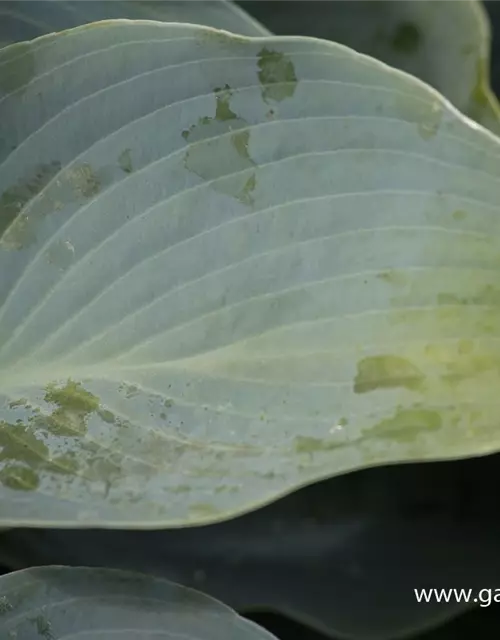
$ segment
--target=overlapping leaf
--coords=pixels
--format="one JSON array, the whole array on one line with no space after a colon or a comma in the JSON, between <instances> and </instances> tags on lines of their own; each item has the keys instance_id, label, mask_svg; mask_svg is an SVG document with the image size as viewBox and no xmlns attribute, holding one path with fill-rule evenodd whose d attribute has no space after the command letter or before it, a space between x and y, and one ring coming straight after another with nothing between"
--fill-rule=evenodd
<instances>
[{"instance_id":1,"label":"overlapping leaf","mask_svg":"<svg viewBox=\"0 0 500 640\"><path fill-rule=\"evenodd\" d=\"M354 2L343 0L325 3L290 0L285 3L242 2L240 3L278 35L305 35L327 38L346 45L410 73L426 81L448 98L462 111L498 134L500 130L500 109L496 98L490 89L489 72L491 42L490 25L481 2L474 0L451 2L437 2L433 0L422 0L405 2L361 0Z\"/></svg>"},{"instance_id":2,"label":"overlapping leaf","mask_svg":"<svg viewBox=\"0 0 500 640\"><path fill-rule=\"evenodd\" d=\"M97 2L93 0L27 0L20 2L13 0L3 0L0 4L0 47L15 42L30 40L48 33L65 30L85 24L108 19L135 19L195 23L249 36L269 35L268 31L254 19L233 3L225 0L151 0L101 0Z\"/></svg>"},{"instance_id":3,"label":"overlapping leaf","mask_svg":"<svg viewBox=\"0 0 500 640\"><path fill-rule=\"evenodd\" d=\"M252 622L245 620L223 604L196 591L150 576L106 569L60 567L31 568L0 577L0 631L3 638L61 640L77 637L120 638L133 640L149 637L176 640L180 638L188 640L215 640L240 638L244 640L272 640L272 635Z\"/></svg>"},{"instance_id":4,"label":"overlapping leaf","mask_svg":"<svg viewBox=\"0 0 500 640\"><path fill-rule=\"evenodd\" d=\"M0 351L2 523L13 524L173 526L221 520L253 508L315 479L385 462L473 455L498 449L499 316L498 309L500 162L498 140L465 119L427 85L339 45L305 38L249 39L190 25L107 22L8 47L0 56Z\"/></svg>"}]
</instances>

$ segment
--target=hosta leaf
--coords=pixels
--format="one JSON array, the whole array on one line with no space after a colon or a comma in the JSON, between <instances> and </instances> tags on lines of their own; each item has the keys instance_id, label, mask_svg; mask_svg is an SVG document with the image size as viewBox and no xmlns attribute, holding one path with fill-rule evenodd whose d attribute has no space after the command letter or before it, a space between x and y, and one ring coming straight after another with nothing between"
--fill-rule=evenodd
<instances>
[{"instance_id":1,"label":"hosta leaf","mask_svg":"<svg viewBox=\"0 0 500 640\"><path fill-rule=\"evenodd\" d=\"M14 0L3 0L0 4L0 47L15 42L30 40L44 34L68 29L96 21L110 19L144 19L171 22L186 22L200 24L244 35L253 36L269 35L269 31L233 3L225 0L150 0L102 0L98 2L91 0L28 0L21 2Z\"/></svg>"},{"instance_id":2,"label":"hosta leaf","mask_svg":"<svg viewBox=\"0 0 500 640\"><path fill-rule=\"evenodd\" d=\"M240 610L272 609L288 615L336 639L379 640L408 637L460 614L471 605L459 601L417 603L414 588L467 588L477 590L495 587L500 570L498 498L494 480L497 473L498 455L485 458L423 465L396 465L356 472L309 486L255 512L213 526L164 531L116 531L45 529L14 529L0 536L0 563L14 569L45 564L108 566L154 574L201 589Z\"/></svg>"},{"instance_id":3,"label":"hosta leaf","mask_svg":"<svg viewBox=\"0 0 500 640\"><path fill-rule=\"evenodd\" d=\"M425 84L341 46L306 38L245 38L191 25L111 21L8 47L0 57L0 273L1 523L154 527L202 523L225 519L322 477L387 462L466 456L495 451L499 446L497 388L500 368L498 299L500 169L499 140L464 117Z\"/></svg>"},{"instance_id":4,"label":"hosta leaf","mask_svg":"<svg viewBox=\"0 0 500 640\"><path fill-rule=\"evenodd\" d=\"M500 133L500 106L490 87L489 72L491 42L490 25L481 2L474 0L443 2L423 0L405 2L361 0L354 2L346 0L325 3L290 0L286 3L252 1L239 3L275 33L284 35L295 34L326 38L344 44L417 76L430 84L453 102L459 109L496 133Z\"/></svg>"},{"instance_id":5,"label":"hosta leaf","mask_svg":"<svg viewBox=\"0 0 500 640\"><path fill-rule=\"evenodd\" d=\"M30 640L47 640L86 637L105 639L119 637L125 640L150 637L169 639L212 640L241 638L241 640L272 640L273 636L255 624L240 617L223 604L198 592L164 580L140 574L103 569L55 567L36 568L0 576L0 630L2 638Z\"/></svg>"},{"instance_id":6,"label":"hosta leaf","mask_svg":"<svg viewBox=\"0 0 500 640\"><path fill-rule=\"evenodd\" d=\"M483 5L489 18L492 31L496 33L496 29L495 25L497 24L498 18L500 16L499 7L495 0L484 0ZM492 38L492 49L491 53L492 63L492 85L495 87L500 88L498 81L499 71L496 62L498 58L499 44L496 38Z\"/></svg>"}]
</instances>

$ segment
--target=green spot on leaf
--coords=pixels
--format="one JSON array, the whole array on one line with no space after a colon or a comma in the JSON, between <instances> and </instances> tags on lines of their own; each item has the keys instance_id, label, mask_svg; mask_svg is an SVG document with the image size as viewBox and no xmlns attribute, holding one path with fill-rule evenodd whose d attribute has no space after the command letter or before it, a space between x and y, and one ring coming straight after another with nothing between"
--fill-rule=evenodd
<instances>
[{"instance_id":1,"label":"green spot on leaf","mask_svg":"<svg viewBox=\"0 0 500 640\"><path fill-rule=\"evenodd\" d=\"M472 342L468 346L467 341L461 341L458 346L459 356L455 361L446 363L447 372L442 378L447 382L453 384L457 384L469 379L471 379L488 372L500 372L500 360L497 356L489 354L472 354Z\"/></svg>"},{"instance_id":2,"label":"green spot on leaf","mask_svg":"<svg viewBox=\"0 0 500 640\"><path fill-rule=\"evenodd\" d=\"M120 392L124 393L124 394L127 399L131 399L135 397L139 394L139 390L137 386L133 385L128 385L124 384L126 385L120 385L118 389Z\"/></svg>"},{"instance_id":3,"label":"green spot on leaf","mask_svg":"<svg viewBox=\"0 0 500 640\"><path fill-rule=\"evenodd\" d=\"M0 616L5 614L8 613L14 609L14 605L8 600L6 596L0 596Z\"/></svg>"},{"instance_id":4,"label":"green spot on leaf","mask_svg":"<svg viewBox=\"0 0 500 640\"><path fill-rule=\"evenodd\" d=\"M20 462L34 468L38 467L48 458L48 449L45 443L38 439L30 426L13 424L2 421L0 423L0 461L9 460Z\"/></svg>"},{"instance_id":5,"label":"green spot on leaf","mask_svg":"<svg viewBox=\"0 0 500 640\"><path fill-rule=\"evenodd\" d=\"M73 188L78 196L86 198L90 198L99 193L101 186L101 182L99 178L92 168L89 163L85 163L69 170L68 176Z\"/></svg>"},{"instance_id":6,"label":"green spot on leaf","mask_svg":"<svg viewBox=\"0 0 500 640\"><path fill-rule=\"evenodd\" d=\"M340 443L307 436L297 436L295 439L295 449L296 453L304 453L311 454L322 451L326 451L339 447Z\"/></svg>"},{"instance_id":7,"label":"green spot on leaf","mask_svg":"<svg viewBox=\"0 0 500 640\"><path fill-rule=\"evenodd\" d=\"M390 355L379 355L365 358L358 363L357 372L354 382L354 389L355 393L364 393L375 390L402 387L413 390L418 390L421 386L425 378L421 371L414 365L410 362L402 357Z\"/></svg>"},{"instance_id":8,"label":"green spot on leaf","mask_svg":"<svg viewBox=\"0 0 500 640\"><path fill-rule=\"evenodd\" d=\"M239 198L244 204L250 205L253 203L253 199L252 194L255 188L256 184L256 176L254 172L248 179L245 183L241 191Z\"/></svg>"},{"instance_id":9,"label":"green spot on leaf","mask_svg":"<svg viewBox=\"0 0 500 640\"><path fill-rule=\"evenodd\" d=\"M12 409L20 407L26 407L28 404L28 400L25 398L20 398L20 399L10 402L8 405L9 408Z\"/></svg>"},{"instance_id":10,"label":"green spot on leaf","mask_svg":"<svg viewBox=\"0 0 500 640\"><path fill-rule=\"evenodd\" d=\"M194 517L210 517L218 515L219 511L216 507L208 503L195 503L190 506L189 511L190 515Z\"/></svg>"},{"instance_id":11,"label":"green spot on leaf","mask_svg":"<svg viewBox=\"0 0 500 640\"><path fill-rule=\"evenodd\" d=\"M262 97L266 102L270 99L279 102L294 95L297 83L297 79L293 63L285 54L264 48L258 54L259 80L262 86Z\"/></svg>"},{"instance_id":12,"label":"green spot on leaf","mask_svg":"<svg viewBox=\"0 0 500 640\"><path fill-rule=\"evenodd\" d=\"M252 194L256 185L256 176L254 171L250 176L244 170L256 166L249 154L250 131L246 128L249 124L243 119L238 117L230 106L231 92L229 85L214 90L216 103L214 116L205 116L199 119L197 124L182 132L182 137L187 141L194 144L187 149L184 160L185 167L189 170L206 180L214 180L233 173L242 172L225 180L214 183L213 187L236 198L245 204L251 205L253 201Z\"/></svg>"},{"instance_id":13,"label":"green spot on leaf","mask_svg":"<svg viewBox=\"0 0 500 640\"><path fill-rule=\"evenodd\" d=\"M115 416L111 411L107 410L99 410L98 413L99 417L105 422L111 424L115 423Z\"/></svg>"},{"instance_id":14,"label":"green spot on leaf","mask_svg":"<svg viewBox=\"0 0 500 640\"><path fill-rule=\"evenodd\" d=\"M18 464L6 464L0 471L0 482L7 488L18 491L32 491L37 489L40 483L40 479L37 473L31 468Z\"/></svg>"},{"instance_id":15,"label":"green spot on leaf","mask_svg":"<svg viewBox=\"0 0 500 640\"><path fill-rule=\"evenodd\" d=\"M236 113L231 110L229 104L231 97L230 88L227 84L222 88L216 88L214 92L216 96L216 111L214 119L222 122L229 120L238 119ZM208 124L211 118L207 118L203 124Z\"/></svg>"},{"instance_id":16,"label":"green spot on leaf","mask_svg":"<svg viewBox=\"0 0 500 640\"><path fill-rule=\"evenodd\" d=\"M7 189L0 196L0 248L11 250L20 250L36 242L36 226L42 216L37 211L37 214L24 215L22 211L29 201L35 197L61 169L61 163L54 161L54 162L37 166L32 175L26 179ZM50 213L55 207L46 212Z\"/></svg>"},{"instance_id":17,"label":"green spot on leaf","mask_svg":"<svg viewBox=\"0 0 500 640\"><path fill-rule=\"evenodd\" d=\"M31 618L30 621L36 626L37 634L46 640L54 640L54 636L52 632L52 626L49 620L43 615L39 615L34 618Z\"/></svg>"},{"instance_id":18,"label":"green spot on leaf","mask_svg":"<svg viewBox=\"0 0 500 640\"><path fill-rule=\"evenodd\" d=\"M46 389L45 402L57 404L62 409L68 411L73 411L86 414L95 411L99 408L99 402L96 396L84 389L80 382L75 382L69 379L64 387L58 387L54 384L48 385Z\"/></svg>"},{"instance_id":19,"label":"green spot on leaf","mask_svg":"<svg viewBox=\"0 0 500 640\"><path fill-rule=\"evenodd\" d=\"M403 271L395 269L391 269L377 274L377 278L392 285L397 286L402 286L408 283L408 276Z\"/></svg>"},{"instance_id":20,"label":"green spot on leaf","mask_svg":"<svg viewBox=\"0 0 500 640\"><path fill-rule=\"evenodd\" d=\"M390 418L385 419L374 425L371 431L376 438L389 438L401 442L412 441L422 433L434 432L440 429L442 425L442 418L436 411L416 408L417 409L398 409L394 415Z\"/></svg>"},{"instance_id":21,"label":"green spot on leaf","mask_svg":"<svg viewBox=\"0 0 500 640\"><path fill-rule=\"evenodd\" d=\"M458 221L463 221L467 216L467 212L463 210L457 210L453 212L452 216L455 221L460 222Z\"/></svg>"},{"instance_id":22,"label":"green spot on leaf","mask_svg":"<svg viewBox=\"0 0 500 640\"><path fill-rule=\"evenodd\" d=\"M133 172L133 167L131 155L131 149L126 149L122 151L118 158L118 162L120 167L122 171L128 174Z\"/></svg>"},{"instance_id":23,"label":"green spot on leaf","mask_svg":"<svg viewBox=\"0 0 500 640\"><path fill-rule=\"evenodd\" d=\"M58 408L46 419L51 432L56 435L78 436L85 435L87 428L86 419L93 412L99 410L99 401L97 397L84 389L80 383L69 380L64 387L58 387L54 384L48 385L46 389L45 402L58 405Z\"/></svg>"}]
</instances>

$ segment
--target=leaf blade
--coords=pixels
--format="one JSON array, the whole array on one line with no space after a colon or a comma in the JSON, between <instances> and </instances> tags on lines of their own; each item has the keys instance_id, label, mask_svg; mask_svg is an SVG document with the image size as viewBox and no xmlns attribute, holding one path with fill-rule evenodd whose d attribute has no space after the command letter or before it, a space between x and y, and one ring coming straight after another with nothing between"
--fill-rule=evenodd
<instances>
[{"instance_id":1,"label":"leaf blade","mask_svg":"<svg viewBox=\"0 0 500 640\"><path fill-rule=\"evenodd\" d=\"M0 603L2 615L0 625L7 637L14 637L18 634L28 638L64 637L73 633L118 633L125 638L136 638L138 633L160 634L166 638L214 639L235 634L247 640L272 639L272 635L255 624L246 621L225 605L199 592L167 581L142 574L108 569L51 566L27 569L2 576L0 582L2 593Z\"/></svg>"},{"instance_id":2,"label":"leaf blade","mask_svg":"<svg viewBox=\"0 0 500 640\"><path fill-rule=\"evenodd\" d=\"M24 69L16 88L6 84L0 100L3 161L0 167L2 236L0 242L0 385L2 401L4 524L154 527L211 523L253 509L311 481L358 468L397 461L477 455L498 448L494 386L497 374L498 141L465 118L425 84L339 45L300 38L248 39L191 25L108 22L10 47L0 55L0 70Z\"/></svg>"}]
</instances>

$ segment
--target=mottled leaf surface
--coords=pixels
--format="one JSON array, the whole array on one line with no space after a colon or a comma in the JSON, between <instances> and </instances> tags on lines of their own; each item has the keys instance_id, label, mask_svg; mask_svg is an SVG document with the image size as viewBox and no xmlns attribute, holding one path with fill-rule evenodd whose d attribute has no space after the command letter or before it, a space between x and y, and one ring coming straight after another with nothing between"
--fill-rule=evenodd
<instances>
[{"instance_id":1,"label":"mottled leaf surface","mask_svg":"<svg viewBox=\"0 0 500 640\"><path fill-rule=\"evenodd\" d=\"M270 35L267 30L243 10L231 2L224 0L101 0L97 2L93 0L26 0L20 2L15 0L1 0L0 5L0 47L16 42L30 40L45 34L73 28L85 24L110 19L137 19L200 24L248 36Z\"/></svg>"},{"instance_id":2,"label":"mottled leaf surface","mask_svg":"<svg viewBox=\"0 0 500 640\"><path fill-rule=\"evenodd\" d=\"M194 590L154 577L134 573L95 568L54 567L34 568L5 575L0 578L0 631L2 638L21 640L64 640L77 637L97 638L104 640L119 637L125 640L141 638L155 638L167 640L216 640L240 638L244 640L271 640L275 637L257 625L242 618L225 605Z\"/></svg>"},{"instance_id":3,"label":"mottled leaf surface","mask_svg":"<svg viewBox=\"0 0 500 640\"><path fill-rule=\"evenodd\" d=\"M0 55L0 456L2 524L152 527L207 523L251 510L310 481L385 462L469 456L499 448L497 387L499 382L500 142L419 81L341 46L305 38L245 38L191 25L110 21L7 47Z\"/></svg>"},{"instance_id":4,"label":"mottled leaf surface","mask_svg":"<svg viewBox=\"0 0 500 640\"><path fill-rule=\"evenodd\" d=\"M309 2L305 0L290 0L278 2L249 1L239 3L278 35L305 35L329 39L346 45L410 73L431 84L462 111L496 133L500 133L500 106L490 87L489 74L491 42L490 24L481 2L474 0L443 2L428 0L401 2L390 0L361 0L354 2L350 0L337 0L333 2Z\"/></svg>"}]
</instances>

